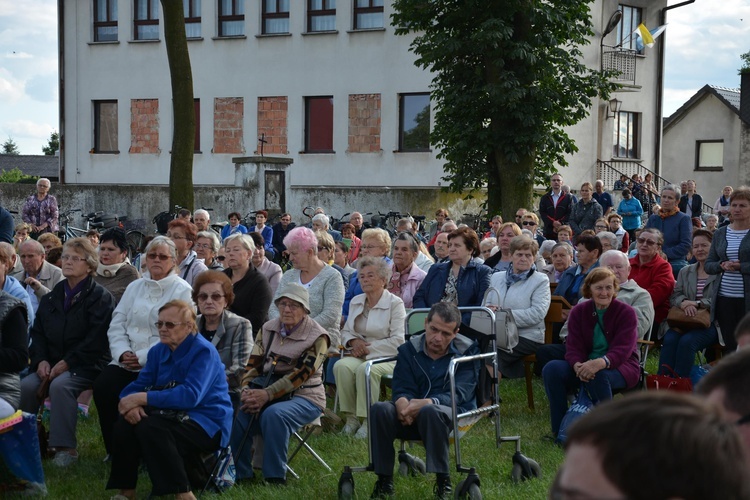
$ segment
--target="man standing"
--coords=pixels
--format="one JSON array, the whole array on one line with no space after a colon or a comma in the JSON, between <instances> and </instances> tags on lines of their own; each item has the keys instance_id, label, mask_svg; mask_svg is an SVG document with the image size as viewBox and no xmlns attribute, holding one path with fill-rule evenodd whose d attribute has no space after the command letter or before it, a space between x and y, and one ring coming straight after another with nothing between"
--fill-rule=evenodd
<instances>
[{"instance_id":1,"label":"man standing","mask_svg":"<svg viewBox=\"0 0 750 500\"><path fill-rule=\"evenodd\" d=\"M220 241L222 240L218 232L213 229L210 224L210 215L208 211L204 209L198 209L194 212L193 217L194 223L198 232L205 231L210 231L216 234Z\"/></svg>"},{"instance_id":2,"label":"man standing","mask_svg":"<svg viewBox=\"0 0 750 500\"><path fill-rule=\"evenodd\" d=\"M378 478L371 498L389 498L394 496L393 476L395 457L393 443L396 438L422 440L426 450L426 471L436 473L435 498L444 499L453 498L449 470L449 437L452 427L450 386L447 371L453 357L479 354L477 343L457 333L461 322L461 316L457 307L451 303L439 302L432 307L425 321L425 333L415 336L399 347L397 362L393 374L393 401L376 403L371 408L372 441L374 469ZM456 388L456 404L459 414L476 408L475 393L479 369L479 361L460 364L455 376Z\"/></svg>"},{"instance_id":3,"label":"man standing","mask_svg":"<svg viewBox=\"0 0 750 500\"><path fill-rule=\"evenodd\" d=\"M611 195L604 190L604 182L601 180L597 180L595 183L595 191L592 197L602 206L603 212L603 216L607 217L611 211L613 207L613 201Z\"/></svg>"},{"instance_id":4,"label":"man standing","mask_svg":"<svg viewBox=\"0 0 750 500\"><path fill-rule=\"evenodd\" d=\"M355 236L361 239L361 235L364 229L363 221L363 217L361 213L357 212L352 212L349 218L349 222L354 226L355 230Z\"/></svg>"},{"instance_id":5,"label":"man standing","mask_svg":"<svg viewBox=\"0 0 750 500\"><path fill-rule=\"evenodd\" d=\"M556 230L562 225L567 225L573 204L571 196L564 194L562 190L563 182L563 177L559 174L554 174L551 178L551 190L540 199L539 210L544 226L544 235L545 239L556 240Z\"/></svg>"},{"instance_id":6,"label":"man standing","mask_svg":"<svg viewBox=\"0 0 750 500\"><path fill-rule=\"evenodd\" d=\"M22 265L24 269L23 282L26 286L26 290L31 300L35 312L38 308L39 300L45 295L50 292L55 285L64 279L62 273L61 269L47 262L44 257L45 253L44 247L37 240L28 240L20 246L19 251Z\"/></svg>"}]
</instances>

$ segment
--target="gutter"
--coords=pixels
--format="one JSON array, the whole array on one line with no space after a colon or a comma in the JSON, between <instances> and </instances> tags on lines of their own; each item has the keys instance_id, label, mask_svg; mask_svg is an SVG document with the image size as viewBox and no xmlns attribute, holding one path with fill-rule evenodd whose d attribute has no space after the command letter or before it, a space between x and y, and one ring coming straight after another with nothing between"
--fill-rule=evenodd
<instances>
[{"instance_id":1,"label":"gutter","mask_svg":"<svg viewBox=\"0 0 750 500\"><path fill-rule=\"evenodd\" d=\"M58 132L59 136L59 184L65 184L65 92L64 77L65 61L64 54L65 46L64 42L65 38L64 25L64 0L57 0L58 28L58 98L59 128Z\"/></svg>"}]
</instances>

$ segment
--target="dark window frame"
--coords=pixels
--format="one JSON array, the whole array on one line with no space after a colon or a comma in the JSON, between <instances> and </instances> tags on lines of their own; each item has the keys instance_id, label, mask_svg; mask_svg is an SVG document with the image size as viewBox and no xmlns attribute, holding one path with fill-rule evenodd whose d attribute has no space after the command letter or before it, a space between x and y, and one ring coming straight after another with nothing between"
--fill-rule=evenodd
<instances>
[{"instance_id":1,"label":"dark window frame","mask_svg":"<svg viewBox=\"0 0 750 500\"><path fill-rule=\"evenodd\" d=\"M115 104L117 107L117 119L119 122L119 107L118 102L115 98L110 100L97 100L93 101L94 107L94 146L92 152L98 154L119 154L119 123L118 126L118 131L116 136L118 149L114 150L102 150L101 147L101 104Z\"/></svg>"},{"instance_id":2,"label":"dark window frame","mask_svg":"<svg viewBox=\"0 0 750 500\"><path fill-rule=\"evenodd\" d=\"M95 42L110 41L117 41L119 37L119 31L117 14L118 2L117 0L105 0L107 6L106 21L98 21L99 17L99 0L93 0L94 10L94 15L93 19L94 39ZM117 28L115 38L114 40L101 40L99 36L99 28L113 27Z\"/></svg>"},{"instance_id":3,"label":"dark window frame","mask_svg":"<svg viewBox=\"0 0 750 500\"><path fill-rule=\"evenodd\" d=\"M313 30L312 26L314 18L321 17L333 16L335 23L336 7L330 9L330 3L334 2L335 5L335 0L321 0L323 8L319 9L314 9L312 4L314 0L308 0L307 11L307 31L311 33L314 32L321 32L321 30Z\"/></svg>"},{"instance_id":4,"label":"dark window frame","mask_svg":"<svg viewBox=\"0 0 750 500\"><path fill-rule=\"evenodd\" d=\"M706 172L714 171L724 171L724 152L722 147L722 165L718 166L700 166L700 152L702 144L713 143L721 143L723 146L726 142L722 139L716 139L712 140L696 140L695 166L694 171L708 171Z\"/></svg>"},{"instance_id":5,"label":"dark window frame","mask_svg":"<svg viewBox=\"0 0 750 500\"><path fill-rule=\"evenodd\" d=\"M184 19L187 30L187 24L198 24L201 28L202 19L200 9L196 9L197 6L195 4L196 0L184 0L187 4L187 8L184 13ZM197 17L195 10L199 10ZM195 37L187 37L190 38L197 38Z\"/></svg>"},{"instance_id":6,"label":"dark window frame","mask_svg":"<svg viewBox=\"0 0 750 500\"><path fill-rule=\"evenodd\" d=\"M640 139L642 114L638 112L628 111L620 111L614 118L614 126L613 137L618 138L613 143L612 158L618 158L636 159L640 158ZM619 153L621 146L619 139L619 135L620 123L624 117L627 120L626 125L632 123L632 139L628 133L628 138L625 146L626 156L620 156ZM626 153L632 149L633 153L632 157Z\"/></svg>"},{"instance_id":7,"label":"dark window frame","mask_svg":"<svg viewBox=\"0 0 750 500\"><path fill-rule=\"evenodd\" d=\"M643 8L624 4L619 4L617 9L622 11L623 17L617 28L617 36L616 43L626 49L637 50L636 43L636 36L632 34L643 21L644 17ZM625 22L628 18L630 22L626 28ZM638 19L636 22L633 14L637 14ZM639 54L643 54L643 50L636 52ZM630 11L630 16L629 14L625 11ZM628 40L623 44L623 40Z\"/></svg>"},{"instance_id":8,"label":"dark window frame","mask_svg":"<svg viewBox=\"0 0 750 500\"><path fill-rule=\"evenodd\" d=\"M266 8L267 2L266 0L261 0L262 6L262 27L261 34L284 34L289 33L289 26L291 3L295 0L290 0L288 4L290 10L284 11L280 11L281 4L283 0L274 0L276 5L276 12L267 12ZM266 25L267 21L274 19L287 19L287 30L282 32L267 32Z\"/></svg>"},{"instance_id":9,"label":"dark window frame","mask_svg":"<svg viewBox=\"0 0 750 500\"><path fill-rule=\"evenodd\" d=\"M222 12L222 0L217 0L217 9L218 31L218 37L222 38L240 36L245 36L244 27L240 35L229 35L223 33L223 22L230 22L241 21L244 26L245 17L244 10L242 14L237 14L241 5L244 0L232 0L232 12L228 14Z\"/></svg>"},{"instance_id":10,"label":"dark window frame","mask_svg":"<svg viewBox=\"0 0 750 500\"><path fill-rule=\"evenodd\" d=\"M200 98L194 98L195 127L194 146L194 153L201 153L200 144Z\"/></svg>"},{"instance_id":11,"label":"dark window frame","mask_svg":"<svg viewBox=\"0 0 750 500\"><path fill-rule=\"evenodd\" d=\"M431 150L429 140L427 146L423 148L404 148L404 136L405 132L404 127L404 116L405 108L404 104L405 98L417 96L427 96L430 108L430 118L431 120L432 108L432 104L429 100L430 96L430 92L414 92L412 93L400 93L398 96L399 114L398 133L398 152L430 152Z\"/></svg>"},{"instance_id":12,"label":"dark window frame","mask_svg":"<svg viewBox=\"0 0 750 500\"><path fill-rule=\"evenodd\" d=\"M304 118L305 122L304 139L304 153L315 154L336 153L333 148L334 136L334 108L333 98L332 94L327 96L308 96L304 98L305 106L305 114ZM331 110L330 124L324 124L326 125L330 125L330 148L323 148L313 149L311 142L311 130L315 127L319 127L320 123L314 123L313 117L311 114L311 103L322 99L330 100Z\"/></svg>"},{"instance_id":13,"label":"dark window frame","mask_svg":"<svg viewBox=\"0 0 750 500\"><path fill-rule=\"evenodd\" d=\"M384 5L376 6L372 4L378 0L368 0L368 7L357 7L358 0L353 0L353 30L383 29L382 27L374 28L367 28L359 27L357 24L358 14L381 13L383 16L383 26L385 26Z\"/></svg>"},{"instance_id":14,"label":"dark window frame","mask_svg":"<svg viewBox=\"0 0 750 500\"><path fill-rule=\"evenodd\" d=\"M139 26L151 26L155 25L158 26L160 21L158 16L159 6L159 0L134 0L133 5L134 8L133 13L133 24L134 28L133 37L134 40L159 40L157 28L157 38L139 38L138 31ZM146 12L147 18L143 19L137 18L139 2L145 2L147 7ZM156 18L152 18L151 16L154 4L156 5Z\"/></svg>"}]
</instances>

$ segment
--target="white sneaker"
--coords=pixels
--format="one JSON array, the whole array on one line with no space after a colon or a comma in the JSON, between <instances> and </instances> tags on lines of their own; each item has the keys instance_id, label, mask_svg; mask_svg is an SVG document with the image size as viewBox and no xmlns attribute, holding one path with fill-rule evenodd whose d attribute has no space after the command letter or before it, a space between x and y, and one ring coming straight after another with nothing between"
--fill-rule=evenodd
<instances>
[{"instance_id":1,"label":"white sneaker","mask_svg":"<svg viewBox=\"0 0 750 500\"><path fill-rule=\"evenodd\" d=\"M346 423L341 432L342 435L347 435L349 436L354 435L356 431L362 427L358 419L351 416L347 418Z\"/></svg>"},{"instance_id":2,"label":"white sneaker","mask_svg":"<svg viewBox=\"0 0 750 500\"><path fill-rule=\"evenodd\" d=\"M363 423L359 428L355 434L354 437L356 439L367 439L368 435L368 429L366 423Z\"/></svg>"}]
</instances>

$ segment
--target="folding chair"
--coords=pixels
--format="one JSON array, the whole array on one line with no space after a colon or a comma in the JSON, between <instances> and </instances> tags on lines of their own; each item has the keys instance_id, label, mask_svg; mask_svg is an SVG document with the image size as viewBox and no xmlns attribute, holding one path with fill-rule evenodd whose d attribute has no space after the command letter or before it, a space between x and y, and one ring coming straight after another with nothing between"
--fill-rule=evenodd
<instances>
[{"instance_id":1,"label":"folding chair","mask_svg":"<svg viewBox=\"0 0 750 500\"><path fill-rule=\"evenodd\" d=\"M286 467L289 473L297 479L300 477L289 465L301 449L305 449L322 465L330 472L332 472L331 468L326 462L307 442L310 437L314 434L316 429L321 427L321 420L323 414L315 420L294 433L291 435L297 439L298 443L293 452L288 457Z\"/></svg>"}]
</instances>

